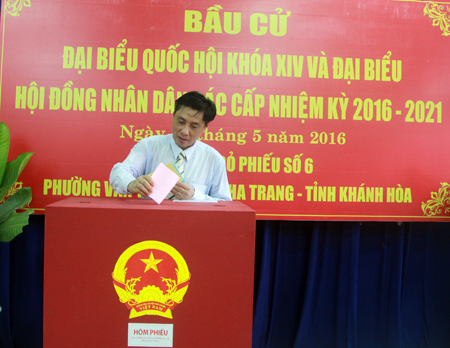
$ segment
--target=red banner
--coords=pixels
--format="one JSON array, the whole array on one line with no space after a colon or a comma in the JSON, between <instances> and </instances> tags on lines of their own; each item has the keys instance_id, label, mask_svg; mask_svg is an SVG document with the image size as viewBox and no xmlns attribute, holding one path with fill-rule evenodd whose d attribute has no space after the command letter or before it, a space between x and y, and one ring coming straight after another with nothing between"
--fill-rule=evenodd
<instances>
[{"instance_id":1,"label":"red banner","mask_svg":"<svg viewBox=\"0 0 450 348\"><path fill-rule=\"evenodd\" d=\"M174 101L183 91L198 90L217 102L218 115L202 139L225 157L233 198L253 207L260 219L363 220L447 220L450 216L450 160L449 120L450 100L448 58L450 52L449 3L380 0L372 1L285 1L274 3L228 0L216 5L201 0L187 4L171 1L150 3L146 1L102 2L20 0L13 3L4 1L2 11L1 120L7 124L11 133L10 159L23 152L35 152L20 178L21 185L31 187L33 194L32 208L43 213L45 205L69 196L116 197L107 180L112 166L125 158L134 144L144 137L169 133Z\"/></svg>"}]
</instances>

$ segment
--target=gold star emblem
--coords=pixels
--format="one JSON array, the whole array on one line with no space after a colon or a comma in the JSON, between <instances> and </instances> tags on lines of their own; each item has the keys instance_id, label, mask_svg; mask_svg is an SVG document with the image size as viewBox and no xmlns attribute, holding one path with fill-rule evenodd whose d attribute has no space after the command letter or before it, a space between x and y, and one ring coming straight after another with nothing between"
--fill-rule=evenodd
<instances>
[{"instance_id":1,"label":"gold star emblem","mask_svg":"<svg viewBox=\"0 0 450 348\"><path fill-rule=\"evenodd\" d=\"M155 259L153 255L153 252L151 252L149 259L142 259L140 260L146 264L146 267L144 273L151 269L152 269L159 273L158 269L156 265L162 261L162 259Z\"/></svg>"}]
</instances>

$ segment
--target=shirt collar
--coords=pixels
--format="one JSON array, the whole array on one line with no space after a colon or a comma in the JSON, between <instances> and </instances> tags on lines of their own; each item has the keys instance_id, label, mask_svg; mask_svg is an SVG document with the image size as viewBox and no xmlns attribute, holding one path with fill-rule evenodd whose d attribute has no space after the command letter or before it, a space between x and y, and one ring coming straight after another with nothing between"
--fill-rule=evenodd
<instances>
[{"instance_id":1,"label":"shirt collar","mask_svg":"<svg viewBox=\"0 0 450 348\"><path fill-rule=\"evenodd\" d=\"M175 142L173 138L173 135L171 134L170 142L172 153L176 159L180 152L184 151L184 152L186 156L186 160L189 161L190 158L193 154L197 146L197 141L190 147L185 150L182 150Z\"/></svg>"}]
</instances>

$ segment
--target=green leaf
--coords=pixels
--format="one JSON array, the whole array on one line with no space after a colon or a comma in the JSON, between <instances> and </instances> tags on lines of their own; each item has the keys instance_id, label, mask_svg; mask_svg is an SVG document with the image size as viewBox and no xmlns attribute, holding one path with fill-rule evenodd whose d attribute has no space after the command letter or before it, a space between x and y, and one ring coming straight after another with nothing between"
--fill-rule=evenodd
<instances>
[{"instance_id":1,"label":"green leaf","mask_svg":"<svg viewBox=\"0 0 450 348\"><path fill-rule=\"evenodd\" d=\"M33 154L33 153L28 152L18 155L16 159L11 161L7 162L4 174L3 179L0 185L0 202L5 197L9 190L16 182L19 176Z\"/></svg>"},{"instance_id":2,"label":"green leaf","mask_svg":"<svg viewBox=\"0 0 450 348\"><path fill-rule=\"evenodd\" d=\"M10 137L9 129L8 128L4 122L0 122L0 182L1 184L2 180L5 170L9 151Z\"/></svg>"},{"instance_id":3,"label":"green leaf","mask_svg":"<svg viewBox=\"0 0 450 348\"><path fill-rule=\"evenodd\" d=\"M15 237L23 231L23 227L27 225L29 220L29 215L35 211L32 209L28 209L25 211L20 213L14 212L0 225L0 242L9 242Z\"/></svg>"},{"instance_id":4,"label":"green leaf","mask_svg":"<svg viewBox=\"0 0 450 348\"><path fill-rule=\"evenodd\" d=\"M15 212L17 208L21 208L31 202L32 197L31 188L27 187L20 189L0 204L0 242L8 242L23 231L23 227L28 224L29 215L35 211L32 208L20 213ZM4 122L0 122L0 202L4 199L10 190L16 183L18 178L31 157L33 153L22 153L14 160L7 162L8 158L10 141L10 133L8 128Z\"/></svg>"},{"instance_id":5,"label":"green leaf","mask_svg":"<svg viewBox=\"0 0 450 348\"><path fill-rule=\"evenodd\" d=\"M6 186L1 188L0 189L0 201L2 201L5 197L9 191L9 188L10 190L11 186Z\"/></svg>"},{"instance_id":6,"label":"green leaf","mask_svg":"<svg viewBox=\"0 0 450 348\"><path fill-rule=\"evenodd\" d=\"M8 198L5 202L0 205L0 224L4 222L17 208L23 207L31 201L32 195L31 188L27 187L20 189L13 195Z\"/></svg>"}]
</instances>

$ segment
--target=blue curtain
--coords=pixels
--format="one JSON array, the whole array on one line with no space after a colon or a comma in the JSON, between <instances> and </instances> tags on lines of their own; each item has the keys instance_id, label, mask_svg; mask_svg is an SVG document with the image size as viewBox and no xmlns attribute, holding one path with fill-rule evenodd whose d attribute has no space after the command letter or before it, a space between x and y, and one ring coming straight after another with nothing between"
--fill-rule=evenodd
<instances>
[{"instance_id":1,"label":"blue curtain","mask_svg":"<svg viewBox=\"0 0 450 348\"><path fill-rule=\"evenodd\" d=\"M256 242L253 348L326 347L398 348L407 347L450 347L450 223L342 222L262 221L257 221ZM44 215L33 215L23 233L10 243L0 243L0 348L42 347L43 297Z\"/></svg>"},{"instance_id":2,"label":"blue curtain","mask_svg":"<svg viewBox=\"0 0 450 348\"><path fill-rule=\"evenodd\" d=\"M30 215L29 225L24 228L24 232L9 243L0 242L0 306L2 310L0 314L0 348L42 347L43 333L43 268L44 246L44 215Z\"/></svg>"},{"instance_id":3,"label":"blue curtain","mask_svg":"<svg viewBox=\"0 0 450 348\"><path fill-rule=\"evenodd\" d=\"M255 285L255 304L253 338L253 348L274 347L384 347L450 347L450 223L342 222L258 222L257 237L258 258Z\"/></svg>"}]
</instances>

